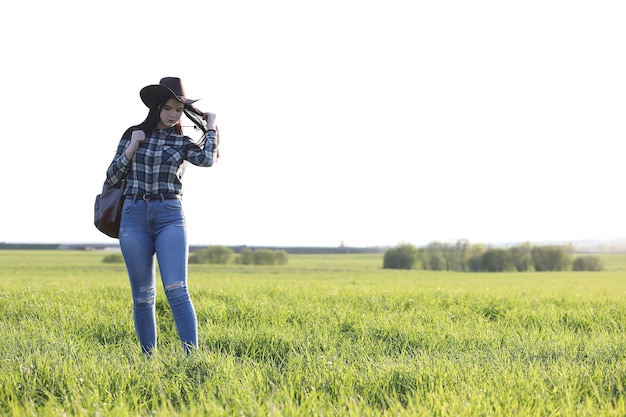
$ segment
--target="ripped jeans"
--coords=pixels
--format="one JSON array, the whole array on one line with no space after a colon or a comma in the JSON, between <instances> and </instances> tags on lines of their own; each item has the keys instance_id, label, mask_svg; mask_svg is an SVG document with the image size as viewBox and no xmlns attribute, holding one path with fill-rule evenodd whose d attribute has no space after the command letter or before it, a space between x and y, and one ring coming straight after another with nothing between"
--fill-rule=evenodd
<instances>
[{"instance_id":1,"label":"ripped jeans","mask_svg":"<svg viewBox=\"0 0 626 417\"><path fill-rule=\"evenodd\" d=\"M179 337L187 354L197 346L197 320L195 311L187 289L188 261L188 251L186 227L181 201L176 199L170 200L151 200L145 201L140 198L127 197L123 206L120 230L120 245L127 269L133 296L135 329L143 352L149 354L157 346L156 302L156 275L154 258L156 254L163 287L174 318Z\"/></svg>"}]
</instances>

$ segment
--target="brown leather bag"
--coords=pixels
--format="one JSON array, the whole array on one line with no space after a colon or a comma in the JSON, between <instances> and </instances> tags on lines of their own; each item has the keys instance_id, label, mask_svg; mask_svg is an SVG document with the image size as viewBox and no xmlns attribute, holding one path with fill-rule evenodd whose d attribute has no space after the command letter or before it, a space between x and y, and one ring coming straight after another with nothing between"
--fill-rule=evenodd
<instances>
[{"instance_id":1,"label":"brown leather bag","mask_svg":"<svg viewBox=\"0 0 626 417\"><path fill-rule=\"evenodd\" d=\"M103 187L102 192L96 196L94 208L94 223L97 229L108 236L115 238L119 238L119 233L122 207L124 198L124 193L126 186L126 180L122 180L117 186L111 186L105 181Z\"/></svg>"}]
</instances>

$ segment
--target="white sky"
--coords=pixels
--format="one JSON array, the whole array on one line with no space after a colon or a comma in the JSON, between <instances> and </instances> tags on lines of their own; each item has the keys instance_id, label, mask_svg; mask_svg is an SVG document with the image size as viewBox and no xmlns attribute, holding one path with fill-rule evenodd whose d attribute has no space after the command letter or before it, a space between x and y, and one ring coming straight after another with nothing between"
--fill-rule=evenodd
<instances>
[{"instance_id":1,"label":"white sky","mask_svg":"<svg viewBox=\"0 0 626 417\"><path fill-rule=\"evenodd\" d=\"M626 238L624 170L626 95L626 1L529 0L371 1L148 1L102 2L41 0L3 5L0 29L2 50L0 115L5 119L0 169L3 183L0 242L44 242L55 243L114 242L93 227L93 204L124 129L143 120L148 111L139 99L139 89L166 76L180 76L201 110L217 112L222 141L220 162L211 169L188 166L184 180L184 202L191 244L318 246L385 246L407 241L416 245L465 238L474 243Z\"/></svg>"}]
</instances>

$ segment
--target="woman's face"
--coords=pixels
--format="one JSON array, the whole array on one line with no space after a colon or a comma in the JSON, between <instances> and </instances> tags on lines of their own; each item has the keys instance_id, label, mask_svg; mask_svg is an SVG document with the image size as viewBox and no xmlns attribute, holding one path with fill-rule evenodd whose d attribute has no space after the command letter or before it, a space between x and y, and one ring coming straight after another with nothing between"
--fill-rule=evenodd
<instances>
[{"instance_id":1,"label":"woman's face","mask_svg":"<svg viewBox=\"0 0 626 417\"><path fill-rule=\"evenodd\" d=\"M161 109L159 116L160 119L157 127L161 129L168 128L174 126L180 119L183 113L184 105L180 102L175 99L171 98L165 104Z\"/></svg>"}]
</instances>

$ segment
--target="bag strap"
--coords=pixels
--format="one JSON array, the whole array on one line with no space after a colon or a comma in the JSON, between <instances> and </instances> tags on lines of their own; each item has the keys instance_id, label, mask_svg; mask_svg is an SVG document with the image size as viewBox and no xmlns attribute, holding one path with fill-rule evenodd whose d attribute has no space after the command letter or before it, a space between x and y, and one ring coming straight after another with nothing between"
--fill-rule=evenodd
<instances>
[{"instance_id":1,"label":"bag strap","mask_svg":"<svg viewBox=\"0 0 626 417\"><path fill-rule=\"evenodd\" d=\"M120 196L116 201L113 213L112 221L117 221L117 217L120 212L120 204L121 206L123 199L124 201L124 193L127 183L126 179L124 178L119 182L121 182L120 191Z\"/></svg>"}]
</instances>

